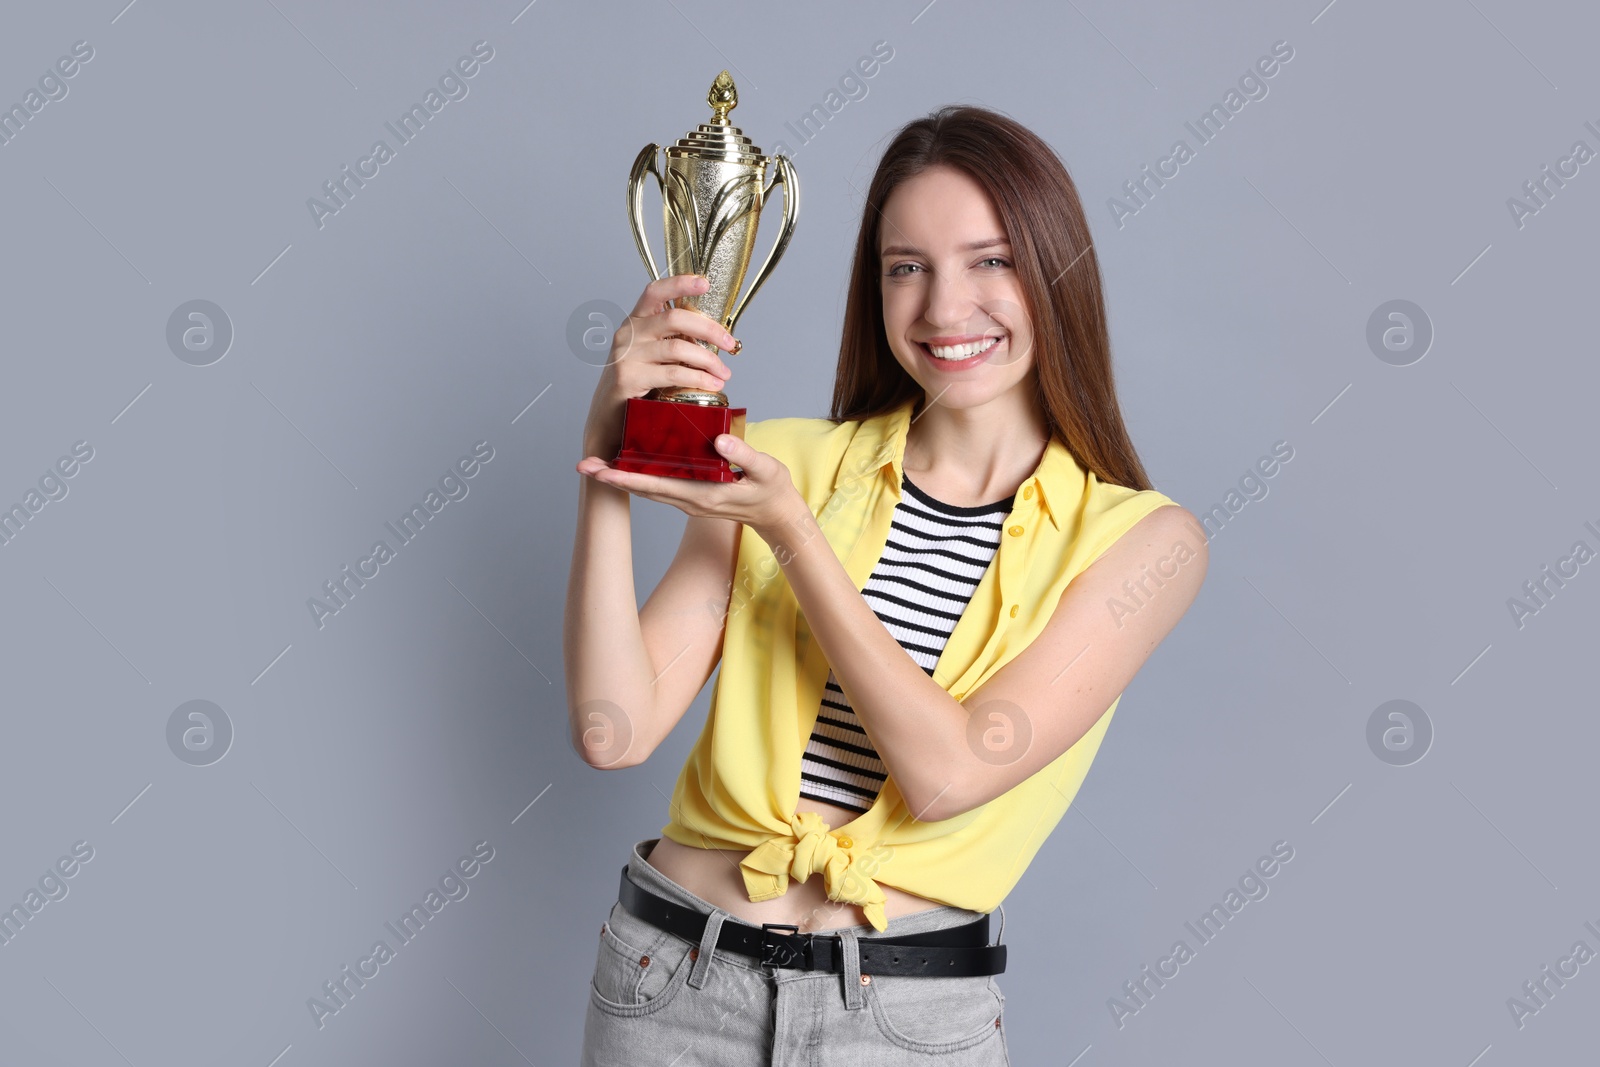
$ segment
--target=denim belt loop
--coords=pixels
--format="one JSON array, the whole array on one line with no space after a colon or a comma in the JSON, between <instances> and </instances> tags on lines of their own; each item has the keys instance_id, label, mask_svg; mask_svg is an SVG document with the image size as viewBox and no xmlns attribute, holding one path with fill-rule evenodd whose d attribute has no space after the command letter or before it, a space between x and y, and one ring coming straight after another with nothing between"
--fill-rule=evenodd
<instances>
[{"instance_id":1,"label":"denim belt loop","mask_svg":"<svg viewBox=\"0 0 1600 1067\"><path fill-rule=\"evenodd\" d=\"M697 958L694 962L687 982L695 988L703 988L706 982L724 919L728 913L714 908L706 917L705 928L699 945Z\"/></svg>"},{"instance_id":2,"label":"denim belt loop","mask_svg":"<svg viewBox=\"0 0 1600 1067\"><path fill-rule=\"evenodd\" d=\"M857 933L854 929L842 928L838 932L844 962L842 982L843 981L845 1005L847 1010L860 1010L864 1005L863 983L860 967L860 954Z\"/></svg>"}]
</instances>

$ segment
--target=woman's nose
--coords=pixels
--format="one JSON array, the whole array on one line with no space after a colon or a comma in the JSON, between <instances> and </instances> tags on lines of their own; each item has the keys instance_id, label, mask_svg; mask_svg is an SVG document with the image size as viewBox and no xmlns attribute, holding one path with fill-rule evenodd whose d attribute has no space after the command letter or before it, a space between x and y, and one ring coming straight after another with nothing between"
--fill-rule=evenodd
<instances>
[{"instance_id":1,"label":"woman's nose","mask_svg":"<svg viewBox=\"0 0 1600 1067\"><path fill-rule=\"evenodd\" d=\"M978 310L978 302L969 285L958 279L942 280L936 277L929 286L924 317L935 329L951 334L957 334L980 331L969 328Z\"/></svg>"}]
</instances>

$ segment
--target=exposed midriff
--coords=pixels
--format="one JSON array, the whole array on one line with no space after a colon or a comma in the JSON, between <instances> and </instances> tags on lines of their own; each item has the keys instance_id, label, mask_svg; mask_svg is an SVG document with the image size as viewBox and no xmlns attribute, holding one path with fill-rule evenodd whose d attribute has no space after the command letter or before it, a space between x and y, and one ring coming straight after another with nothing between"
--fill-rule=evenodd
<instances>
[{"instance_id":1,"label":"exposed midriff","mask_svg":"<svg viewBox=\"0 0 1600 1067\"><path fill-rule=\"evenodd\" d=\"M860 905L827 899L822 874L814 874L803 883L791 879L787 892L776 898L758 902L749 901L739 864L748 851L690 847L662 836L647 857L650 865L691 893L748 924L773 923L795 925L801 933L870 925ZM879 882L886 898L884 909L886 919L939 907L940 903ZM857 817L857 812L823 801L807 799L796 811L814 811L830 826L842 826Z\"/></svg>"}]
</instances>

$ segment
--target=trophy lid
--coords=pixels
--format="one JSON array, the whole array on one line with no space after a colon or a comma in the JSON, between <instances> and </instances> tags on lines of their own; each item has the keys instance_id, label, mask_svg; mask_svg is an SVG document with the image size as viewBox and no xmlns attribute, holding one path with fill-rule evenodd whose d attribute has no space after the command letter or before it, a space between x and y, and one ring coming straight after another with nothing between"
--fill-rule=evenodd
<instances>
[{"instance_id":1,"label":"trophy lid","mask_svg":"<svg viewBox=\"0 0 1600 1067\"><path fill-rule=\"evenodd\" d=\"M760 150L739 129L728 121L728 114L738 103L736 87L728 71L724 69L715 77L707 96L707 102L714 112L711 121L700 125L666 148L668 157L705 159L762 166L766 161Z\"/></svg>"}]
</instances>

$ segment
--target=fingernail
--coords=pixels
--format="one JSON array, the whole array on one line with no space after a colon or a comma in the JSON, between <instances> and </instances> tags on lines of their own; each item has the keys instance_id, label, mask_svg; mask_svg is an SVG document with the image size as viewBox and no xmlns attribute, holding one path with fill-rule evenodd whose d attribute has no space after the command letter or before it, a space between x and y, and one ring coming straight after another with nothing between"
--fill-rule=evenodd
<instances>
[{"instance_id":1,"label":"fingernail","mask_svg":"<svg viewBox=\"0 0 1600 1067\"><path fill-rule=\"evenodd\" d=\"M694 284L695 289L699 291L704 291L709 289L710 283L708 277L703 276L697 276L697 280Z\"/></svg>"},{"instance_id":2,"label":"fingernail","mask_svg":"<svg viewBox=\"0 0 1600 1067\"><path fill-rule=\"evenodd\" d=\"M727 350L732 354L738 354L742 349L742 341L735 339L733 339L732 347Z\"/></svg>"}]
</instances>

